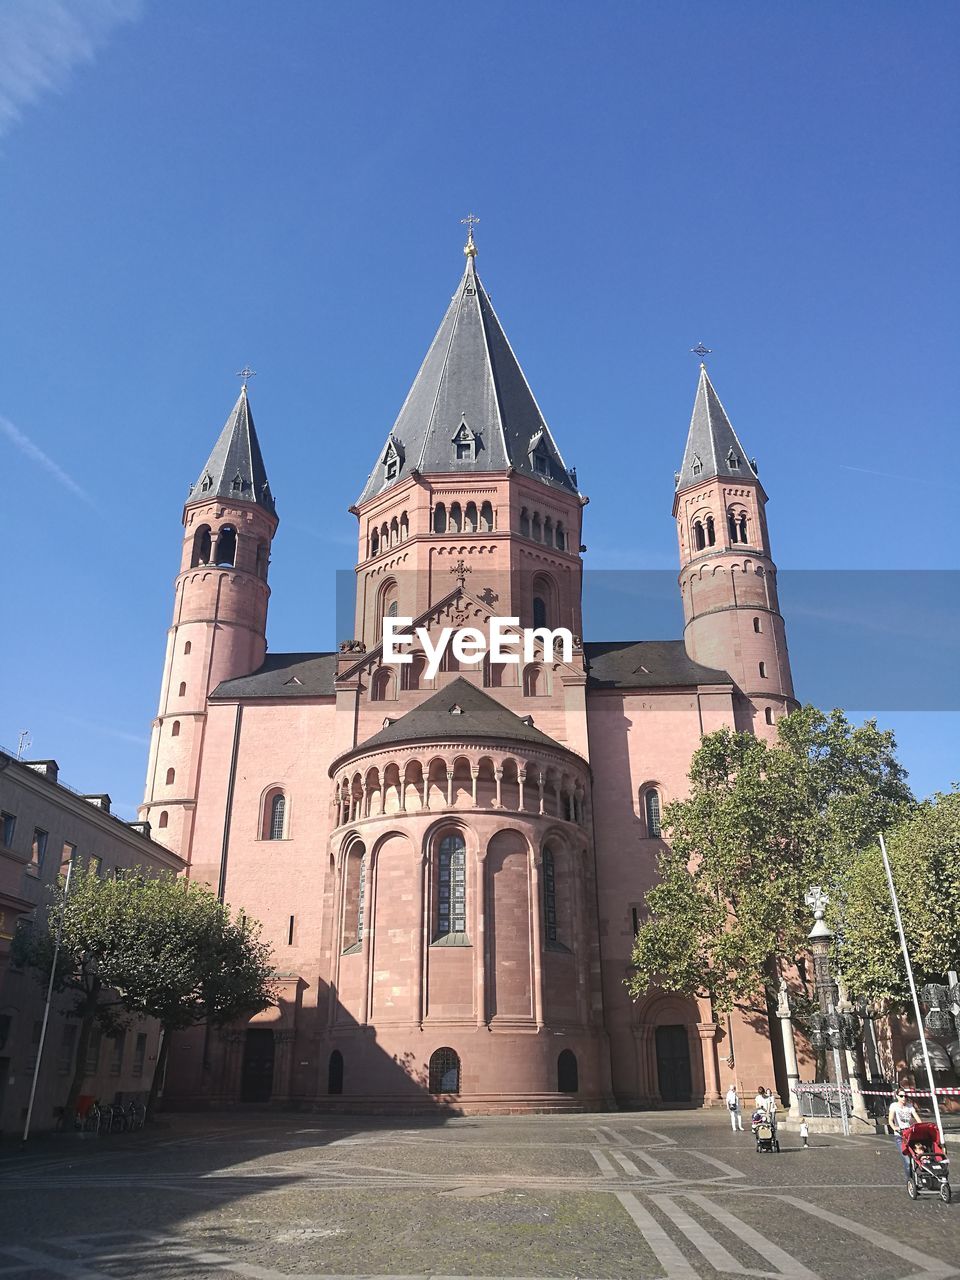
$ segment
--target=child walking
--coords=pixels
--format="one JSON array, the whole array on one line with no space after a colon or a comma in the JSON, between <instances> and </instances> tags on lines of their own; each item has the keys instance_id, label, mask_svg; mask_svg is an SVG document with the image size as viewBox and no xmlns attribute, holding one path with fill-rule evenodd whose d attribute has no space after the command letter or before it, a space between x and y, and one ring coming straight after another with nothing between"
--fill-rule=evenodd
<instances>
[{"instance_id":1,"label":"child walking","mask_svg":"<svg viewBox=\"0 0 960 1280\"><path fill-rule=\"evenodd\" d=\"M799 1134L802 1140L803 1148L809 1148L809 1130L806 1118L802 1118L799 1129Z\"/></svg>"}]
</instances>

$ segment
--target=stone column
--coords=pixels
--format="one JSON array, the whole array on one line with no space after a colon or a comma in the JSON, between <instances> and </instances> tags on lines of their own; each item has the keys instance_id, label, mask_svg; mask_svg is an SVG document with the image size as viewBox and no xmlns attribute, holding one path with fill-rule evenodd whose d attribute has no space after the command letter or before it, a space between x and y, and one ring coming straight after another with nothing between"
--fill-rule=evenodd
<instances>
[{"instance_id":1,"label":"stone column","mask_svg":"<svg viewBox=\"0 0 960 1280\"><path fill-rule=\"evenodd\" d=\"M522 813L524 810L524 787L526 776L525 770L518 769L518 790L519 794L518 807L518 811Z\"/></svg>"},{"instance_id":2,"label":"stone column","mask_svg":"<svg viewBox=\"0 0 960 1280\"><path fill-rule=\"evenodd\" d=\"M787 989L785 980L781 977L777 1008L788 1082L788 1114L790 1119L799 1120L801 1115L799 1097L796 1087L799 1083L799 1072L794 1033Z\"/></svg>"},{"instance_id":3,"label":"stone column","mask_svg":"<svg viewBox=\"0 0 960 1280\"><path fill-rule=\"evenodd\" d=\"M290 1028L274 1032L275 1049L274 1076L271 1101L285 1102L290 1098L294 1043L296 1032Z\"/></svg>"},{"instance_id":4,"label":"stone column","mask_svg":"<svg viewBox=\"0 0 960 1280\"><path fill-rule=\"evenodd\" d=\"M497 766L494 770L494 774L496 789L495 803L494 807L498 809L502 808L502 784L503 772L502 767Z\"/></svg>"},{"instance_id":5,"label":"stone column","mask_svg":"<svg viewBox=\"0 0 960 1280\"><path fill-rule=\"evenodd\" d=\"M448 768L446 771L447 795L447 807L452 807L453 777L453 770Z\"/></svg>"},{"instance_id":6,"label":"stone column","mask_svg":"<svg viewBox=\"0 0 960 1280\"><path fill-rule=\"evenodd\" d=\"M704 1100L705 1104L714 1104L720 1101L721 1095L719 1085L719 1070L717 1061L716 1046L717 1025L713 1022L697 1022L697 1027L701 1044L701 1053L703 1062L705 1087Z\"/></svg>"},{"instance_id":7,"label":"stone column","mask_svg":"<svg viewBox=\"0 0 960 1280\"><path fill-rule=\"evenodd\" d=\"M532 927L531 934L533 945L533 994L534 1016L538 1030L544 1026L543 1005L543 965L542 960L543 938L543 927L540 888L540 859L535 853L531 859L530 892L531 897Z\"/></svg>"},{"instance_id":8,"label":"stone column","mask_svg":"<svg viewBox=\"0 0 960 1280\"><path fill-rule=\"evenodd\" d=\"M477 807L478 798L477 794L478 788L479 765L471 765L472 795L473 808Z\"/></svg>"},{"instance_id":9,"label":"stone column","mask_svg":"<svg viewBox=\"0 0 960 1280\"><path fill-rule=\"evenodd\" d=\"M478 1029L488 1025L488 1017L486 1005L486 974L489 962L485 924L487 884L486 875L486 849L482 847L478 853L476 865L476 934L474 946L475 966L475 994L476 1018Z\"/></svg>"}]
</instances>

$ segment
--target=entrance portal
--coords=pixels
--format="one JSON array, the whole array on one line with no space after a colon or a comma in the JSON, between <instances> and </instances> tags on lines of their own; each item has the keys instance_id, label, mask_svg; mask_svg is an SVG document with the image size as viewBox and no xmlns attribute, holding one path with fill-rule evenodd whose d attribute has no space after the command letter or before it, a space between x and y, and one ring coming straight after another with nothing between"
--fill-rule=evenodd
<instances>
[{"instance_id":1,"label":"entrance portal","mask_svg":"<svg viewBox=\"0 0 960 1280\"><path fill-rule=\"evenodd\" d=\"M252 1028L246 1031L243 1056L241 1098L245 1102L261 1103L269 1100L272 1095L275 1047L273 1031L264 1029Z\"/></svg>"},{"instance_id":2,"label":"entrance portal","mask_svg":"<svg viewBox=\"0 0 960 1280\"><path fill-rule=\"evenodd\" d=\"M663 1102L690 1102L692 1093L692 1081L689 1042L686 1026L681 1024L657 1026L655 1036L659 1091Z\"/></svg>"}]
</instances>

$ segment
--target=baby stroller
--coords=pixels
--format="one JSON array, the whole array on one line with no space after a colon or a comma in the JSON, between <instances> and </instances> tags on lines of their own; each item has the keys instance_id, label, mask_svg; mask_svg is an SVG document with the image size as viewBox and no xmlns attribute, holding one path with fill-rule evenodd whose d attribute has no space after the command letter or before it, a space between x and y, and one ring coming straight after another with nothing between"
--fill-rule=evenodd
<instances>
[{"instance_id":1,"label":"baby stroller","mask_svg":"<svg viewBox=\"0 0 960 1280\"><path fill-rule=\"evenodd\" d=\"M762 1111L756 1110L751 1117L751 1130L755 1138L757 1152L780 1152L780 1146L776 1133L776 1124Z\"/></svg>"},{"instance_id":2,"label":"baby stroller","mask_svg":"<svg viewBox=\"0 0 960 1280\"><path fill-rule=\"evenodd\" d=\"M921 1194L938 1194L944 1203L950 1203L952 1194L949 1179L949 1160L941 1143L937 1126L931 1123L919 1123L903 1130L901 1142L903 1154L909 1158L910 1170L907 1186L909 1196L915 1200Z\"/></svg>"}]
</instances>

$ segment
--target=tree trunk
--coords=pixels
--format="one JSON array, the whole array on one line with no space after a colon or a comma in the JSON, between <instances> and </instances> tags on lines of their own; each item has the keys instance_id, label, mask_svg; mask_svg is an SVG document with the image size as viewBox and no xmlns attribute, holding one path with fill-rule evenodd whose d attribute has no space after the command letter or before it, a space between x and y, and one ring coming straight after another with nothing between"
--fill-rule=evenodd
<instances>
[{"instance_id":1,"label":"tree trunk","mask_svg":"<svg viewBox=\"0 0 960 1280\"><path fill-rule=\"evenodd\" d=\"M150 1122L153 1118L159 1092L160 1084L163 1079L168 1056L169 1040L171 1032L166 1026L162 1026L160 1046L146 1106L145 1122Z\"/></svg>"},{"instance_id":2,"label":"tree trunk","mask_svg":"<svg viewBox=\"0 0 960 1280\"><path fill-rule=\"evenodd\" d=\"M80 1028L74 1065L74 1072L64 1105L64 1125L68 1128L72 1123L72 1119L81 1090L86 1077L86 1064L91 1036L99 1006L99 999L101 988L100 981L95 979L81 1007L80 1020Z\"/></svg>"}]
</instances>

